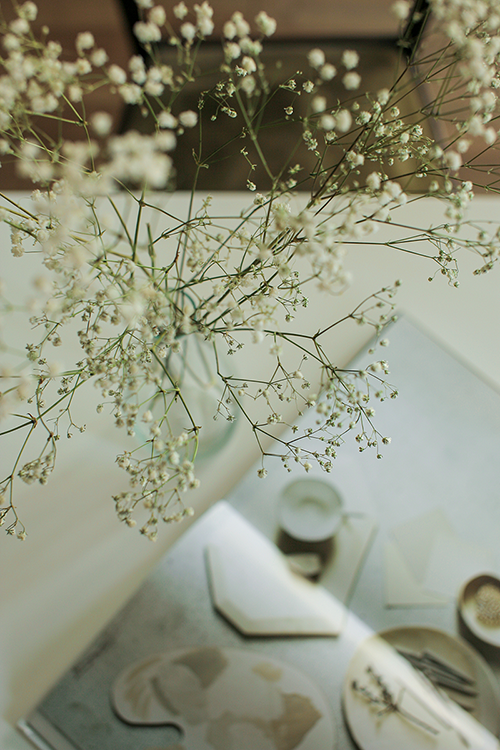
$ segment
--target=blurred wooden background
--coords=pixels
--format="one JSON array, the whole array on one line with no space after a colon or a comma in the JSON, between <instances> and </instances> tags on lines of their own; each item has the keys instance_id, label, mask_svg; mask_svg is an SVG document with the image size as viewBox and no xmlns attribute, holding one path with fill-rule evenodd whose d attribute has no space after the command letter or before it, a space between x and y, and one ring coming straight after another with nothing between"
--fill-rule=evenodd
<instances>
[{"instance_id":1,"label":"blurred wooden background","mask_svg":"<svg viewBox=\"0 0 500 750\"><path fill-rule=\"evenodd\" d=\"M277 20L277 32L272 39L291 43L287 55L294 60L292 42L330 43L333 50L336 44L359 47L362 54L362 66L363 86L376 91L392 80L394 63L397 54L394 42L397 36L398 24L390 10L393 0L315 0L309 3L302 0L266 0L264 4L267 12ZM35 27L46 25L50 28L50 38L58 40L62 45L68 59L75 59L75 37L82 31L91 31L96 39L96 44L105 48L111 61L124 67L134 50L122 3L134 0L37 0L39 11ZM140 114L127 112L119 96L111 96L104 90L95 92L87 106L87 114L103 109L111 113L118 129L123 122L126 113L128 126L140 127ZM241 10L250 23L262 7L253 0L210 0L214 9L215 37L220 36L222 27L235 10ZM0 172L0 189L31 188L29 184L18 177L13 163L3 156ZM490 150L485 156L481 154L482 144L478 144L477 164L483 163L483 173L489 166L496 171L500 158ZM493 181L487 174L464 169L463 178L485 183ZM220 176L214 170L212 179L207 173L205 189L220 189ZM0 9L6 19L14 17L10 0L1 0ZM170 21L175 22L172 10L178 0L159 0L165 7ZM71 138L79 138L79 132L66 135ZM225 189L234 189L235 185L227 183ZM215 180L214 186L210 186L210 179ZM331 94L335 94L333 82Z\"/></svg>"},{"instance_id":2,"label":"blurred wooden background","mask_svg":"<svg viewBox=\"0 0 500 750\"><path fill-rule=\"evenodd\" d=\"M318 41L366 40L370 41L394 39L397 34L397 22L390 12L391 0L315 0L311 3L300 0L265 0L266 12L277 20L277 32L272 39L287 41L299 40ZM111 61L124 68L133 51L133 44L129 33L121 0L38 0L39 14L34 26L40 29L44 24L50 28L50 38L60 41L68 59L74 59L76 35L82 31L91 31L96 39L96 44L105 48ZM210 3L214 9L215 37L220 36L223 25L236 10L240 10L252 25L255 16L262 7L253 0L214 0ZM110 97L104 90L94 94L87 106L87 114L104 109L112 114L116 127L120 126L126 109L118 96ZM16 174L15 164L4 156L0 173L0 190L30 188L30 184ZM1 10L6 19L14 17L10 0L1 0ZM177 1L167 2L163 1L170 22L180 24L174 17L173 8ZM81 136L77 130L67 132L66 137L75 139ZM128 112L130 127L137 127L138 113L132 122ZM387 64L386 54L382 49L383 67ZM372 68L371 61L367 68Z\"/></svg>"}]
</instances>

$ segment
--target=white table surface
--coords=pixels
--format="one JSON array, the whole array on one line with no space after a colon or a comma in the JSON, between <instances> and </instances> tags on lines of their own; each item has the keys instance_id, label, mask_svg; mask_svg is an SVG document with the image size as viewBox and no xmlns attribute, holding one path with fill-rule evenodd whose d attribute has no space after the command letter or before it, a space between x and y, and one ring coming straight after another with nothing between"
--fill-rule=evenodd
<instances>
[{"instance_id":1,"label":"white table surface","mask_svg":"<svg viewBox=\"0 0 500 750\"><path fill-rule=\"evenodd\" d=\"M411 626L418 640L423 633L442 632L457 636L456 602L459 585L469 576L484 571L482 560L467 560L467 548L474 543L492 554L488 569L500 575L498 544L500 508L497 497L496 448L500 431L500 396L404 317L390 328L392 377L399 383L402 398L397 405L390 399L377 407L377 421L384 434L393 435L393 443L381 462L368 454L361 462L355 440L346 442L328 478L314 465L308 476L332 482L342 496L346 513L343 526L353 523L351 513L362 514L377 526L349 602L349 612L340 614L341 631L334 637L300 635L245 636L214 609L206 549L222 538L239 541L225 548L226 564L237 570L237 596L248 601L267 591L274 564L268 559L263 581L259 575L265 555L258 541L250 542L257 529L275 542L279 537L279 497L290 480L305 475L296 464L289 475L278 465L270 466L265 484L251 470L223 502L216 503L166 554L157 568L49 694L28 721L35 729L48 724L83 750L135 750L138 742L147 749L174 741L169 727L132 730L115 717L108 699L117 674L139 660L187 647L236 648L266 657L282 659L306 673L322 693L332 713L337 735L335 750L355 750L341 711L341 695L352 656L365 637L388 628ZM430 513L443 513L458 536L461 559L445 557L440 563L447 577L445 592L449 598L439 606L420 606L410 600L401 608L384 607L386 576L394 573L384 565L384 550L395 526ZM499 731L500 695L492 696L482 682L481 713L495 733ZM491 737L483 741L468 736L475 750L500 747ZM299 430L314 426L317 412L310 410L300 419ZM331 570L346 564L339 558L336 535L331 551ZM423 747L408 736L399 738L401 748ZM494 673L487 681L500 682L500 664L490 659ZM445 659L433 636L426 646ZM413 529L416 545L425 547L426 537ZM354 366L364 367L369 359L364 351ZM326 570L319 583L330 591ZM246 523L233 507L252 524L239 536ZM50 745L63 749L56 734ZM462 564L458 578L447 578ZM193 750L185 736L180 745ZM447 737L440 737L440 747L446 747ZM413 639L413 651L423 648Z\"/></svg>"},{"instance_id":2,"label":"white table surface","mask_svg":"<svg viewBox=\"0 0 500 750\"><path fill-rule=\"evenodd\" d=\"M0 626L2 649L0 657L0 699L2 706L0 728L0 746L6 750L28 747L13 729L15 722L29 711L126 600L176 538L186 530L188 523L164 529L157 544L151 544L138 534L117 523L110 495L117 489L117 476L110 468L120 443L113 427L102 431L92 416L87 434L68 443L57 473L36 497L31 486L18 495L18 504L30 534L24 544L8 537L0 540L1 599ZM434 270L432 263L391 250L367 246L350 249L346 264L354 276L353 288L341 298L329 299L335 318L347 313L367 294L400 277L404 282L398 295L397 307L500 390L500 281L497 270L485 276L471 276L478 260L463 254L460 289L452 289L441 276L431 284L426 279ZM190 499L198 516L214 502L227 495L259 457L253 438L240 427L230 445L200 471L203 487ZM330 343L339 365L346 364L371 336L371 329L350 325L339 329ZM29 258L10 258L8 233L2 225L0 237L2 256L0 275L20 294L30 274ZM489 220L499 216L500 200L477 198L470 209L470 218ZM397 217L415 225L422 221L423 202L403 208ZM308 312L312 322L325 318L325 298L314 294ZM242 197L220 194L213 203L226 211L242 204ZM425 205L425 219L439 223L442 209L438 204ZM245 351L249 361L256 356L254 348ZM179 210L186 197L175 196ZM377 243L384 237L381 231L376 236ZM390 348L384 352L390 363Z\"/></svg>"}]
</instances>

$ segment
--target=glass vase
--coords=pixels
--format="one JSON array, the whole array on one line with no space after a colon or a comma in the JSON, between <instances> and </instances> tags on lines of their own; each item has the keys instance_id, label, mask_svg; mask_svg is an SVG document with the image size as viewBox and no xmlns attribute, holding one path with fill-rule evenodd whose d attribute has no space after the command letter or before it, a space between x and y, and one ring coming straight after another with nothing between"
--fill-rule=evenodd
<instances>
[{"instance_id":1,"label":"glass vase","mask_svg":"<svg viewBox=\"0 0 500 750\"><path fill-rule=\"evenodd\" d=\"M178 337L176 346L170 349L164 361L164 386L166 391L174 386L179 388L180 394L169 407L167 417L171 432L175 435L193 430L193 424L199 427L197 459L202 460L214 455L227 444L236 425L231 407L226 400L225 385L217 371L226 375L230 372L228 355L215 350L214 344L195 332ZM153 405L153 413L155 417L160 405ZM165 401L161 398L162 409Z\"/></svg>"}]
</instances>

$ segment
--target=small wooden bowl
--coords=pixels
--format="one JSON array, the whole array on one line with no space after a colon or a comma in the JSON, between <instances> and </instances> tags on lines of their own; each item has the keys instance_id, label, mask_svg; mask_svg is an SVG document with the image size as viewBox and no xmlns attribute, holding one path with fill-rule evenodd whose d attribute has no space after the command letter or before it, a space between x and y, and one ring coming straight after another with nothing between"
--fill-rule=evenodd
<instances>
[{"instance_id":1,"label":"small wooden bowl","mask_svg":"<svg viewBox=\"0 0 500 750\"><path fill-rule=\"evenodd\" d=\"M465 625L475 637L484 643L490 646L500 650L500 615L497 623L488 623L479 616L480 611L479 609L477 595L481 587L485 585L491 585L498 589L499 597L500 602L500 579L494 575L485 573L475 576L467 581L462 587L459 594L458 603L458 610Z\"/></svg>"}]
</instances>

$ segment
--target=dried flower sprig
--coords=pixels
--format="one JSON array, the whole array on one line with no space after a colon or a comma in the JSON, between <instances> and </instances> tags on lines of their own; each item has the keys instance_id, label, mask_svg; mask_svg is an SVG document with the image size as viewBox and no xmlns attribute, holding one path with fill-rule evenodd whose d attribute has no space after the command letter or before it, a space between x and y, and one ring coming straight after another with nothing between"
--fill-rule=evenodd
<instances>
[{"instance_id":1,"label":"dried flower sprig","mask_svg":"<svg viewBox=\"0 0 500 750\"><path fill-rule=\"evenodd\" d=\"M391 714L396 714L426 732L434 736L438 735L441 730L425 722L402 707L402 703L405 692L405 687L401 688L397 698L388 686L381 675L376 672L371 666L367 666L366 672L373 682L374 687L359 684L355 679L351 683L351 689L371 706L376 712L377 717L382 717Z\"/></svg>"}]
</instances>

